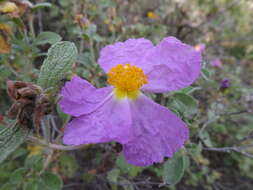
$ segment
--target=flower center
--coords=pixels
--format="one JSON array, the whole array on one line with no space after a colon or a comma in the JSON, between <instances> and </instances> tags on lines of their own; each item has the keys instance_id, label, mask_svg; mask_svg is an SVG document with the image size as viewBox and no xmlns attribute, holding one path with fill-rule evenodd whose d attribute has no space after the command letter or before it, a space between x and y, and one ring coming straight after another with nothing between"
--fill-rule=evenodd
<instances>
[{"instance_id":1,"label":"flower center","mask_svg":"<svg viewBox=\"0 0 253 190\"><path fill-rule=\"evenodd\" d=\"M136 98L139 93L139 90L143 85L148 83L147 77L144 73L142 69L133 65L127 64L119 64L114 67L108 72L108 77L107 82L113 86L115 87L115 95L119 98L123 98L127 96L133 99Z\"/></svg>"}]
</instances>

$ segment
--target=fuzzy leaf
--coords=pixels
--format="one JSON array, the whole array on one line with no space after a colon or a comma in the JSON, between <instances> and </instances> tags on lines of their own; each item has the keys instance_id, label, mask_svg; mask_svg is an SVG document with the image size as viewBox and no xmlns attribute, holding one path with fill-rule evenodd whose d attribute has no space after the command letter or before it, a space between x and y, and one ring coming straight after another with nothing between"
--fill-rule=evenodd
<instances>
[{"instance_id":1,"label":"fuzzy leaf","mask_svg":"<svg viewBox=\"0 0 253 190\"><path fill-rule=\"evenodd\" d=\"M10 182L14 184L21 184L23 181L25 177L25 174L29 171L25 168L19 168L15 170L12 174L10 178Z\"/></svg>"},{"instance_id":2,"label":"fuzzy leaf","mask_svg":"<svg viewBox=\"0 0 253 190\"><path fill-rule=\"evenodd\" d=\"M2 162L13 152L25 141L28 135L29 131L30 130L25 129L19 125L18 124L12 127L1 127L0 130L0 153L1 151L0 158L0 163Z\"/></svg>"},{"instance_id":3,"label":"fuzzy leaf","mask_svg":"<svg viewBox=\"0 0 253 190\"><path fill-rule=\"evenodd\" d=\"M35 45L41 45L49 43L49 44L53 44L57 42L61 41L62 37L58 34L53 32L44 32L40 33L37 37L34 42Z\"/></svg>"},{"instance_id":4,"label":"fuzzy leaf","mask_svg":"<svg viewBox=\"0 0 253 190\"><path fill-rule=\"evenodd\" d=\"M42 180L44 184L47 188L49 190L61 190L63 186L63 182L61 178L59 177L61 176L55 175L57 174L46 172L48 173L46 173L42 176Z\"/></svg>"},{"instance_id":5,"label":"fuzzy leaf","mask_svg":"<svg viewBox=\"0 0 253 190\"><path fill-rule=\"evenodd\" d=\"M44 3L39 3L35 4L32 8L32 10L36 10L42 8L48 7L52 7L52 4L48 2L42 2Z\"/></svg>"},{"instance_id":6,"label":"fuzzy leaf","mask_svg":"<svg viewBox=\"0 0 253 190\"><path fill-rule=\"evenodd\" d=\"M184 157L181 152L177 152L175 155L164 164L163 173L163 178L165 183L170 185L174 185L179 182L182 177L184 173L185 167L185 161Z\"/></svg>"},{"instance_id":7,"label":"fuzzy leaf","mask_svg":"<svg viewBox=\"0 0 253 190\"><path fill-rule=\"evenodd\" d=\"M29 182L25 184L23 189L26 190L38 190L39 184L39 183L35 181L30 181L32 182Z\"/></svg>"},{"instance_id":8,"label":"fuzzy leaf","mask_svg":"<svg viewBox=\"0 0 253 190\"><path fill-rule=\"evenodd\" d=\"M120 174L120 170L118 169L112 169L111 171L107 173L107 179L110 183L111 189L114 190L118 190L117 181L118 183L118 178Z\"/></svg>"},{"instance_id":9,"label":"fuzzy leaf","mask_svg":"<svg viewBox=\"0 0 253 190\"><path fill-rule=\"evenodd\" d=\"M183 113L187 116L190 116L197 113L197 103L195 99L191 96L184 93L175 93L174 95L174 99L176 106L179 111Z\"/></svg>"},{"instance_id":10,"label":"fuzzy leaf","mask_svg":"<svg viewBox=\"0 0 253 190\"><path fill-rule=\"evenodd\" d=\"M116 165L119 167L122 172L122 173L126 173L130 176L132 177L136 177L143 169L143 167L139 167L132 165L128 164L123 155L121 153L120 155L116 161Z\"/></svg>"},{"instance_id":11,"label":"fuzzy leaf","mask_svg":"<svg viewBox=\"0 0 253 190\"><path fill-rule=\"evenodd\" d=\"M76 60L77 54L77 49L74 43L64 41L54 44L48 51L48 55L42 65L38 81L38 85L45 89L52 87L54 88L54 92L56 92L57 91L60 80L62 80L66 72L70 70L73 64Z\"/></svg>"},{"instance_id":12,"label":"fuzzy leaf","mask_svg":"<svg viewBox=\"0 0 253 190\"><path fill-rule=\"evenodd\" d=\"M203 68L201 71L201 73L202 77L206 80L209 80L210 75L210 71L209 73L208 69Z\"/></svg>"}]
</instances>

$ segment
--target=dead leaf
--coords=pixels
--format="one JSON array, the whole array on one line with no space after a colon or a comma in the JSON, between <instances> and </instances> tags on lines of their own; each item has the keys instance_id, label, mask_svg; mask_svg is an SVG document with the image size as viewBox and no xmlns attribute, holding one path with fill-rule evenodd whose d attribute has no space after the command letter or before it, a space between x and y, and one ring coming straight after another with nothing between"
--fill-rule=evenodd
<instances>
[{"instance_id":1,"label":"dead leaf","mask_svg":"<svg viewBox=\"0 0 253 190\"><path fill-rule=\"evenodd\" d=\"M6 53L4 54L10 53L11 49L11 46L9 42L9 35L12 31L12 29L10 25L6 24L0 24L0 53Z\"/></svg>"}]
</instances>

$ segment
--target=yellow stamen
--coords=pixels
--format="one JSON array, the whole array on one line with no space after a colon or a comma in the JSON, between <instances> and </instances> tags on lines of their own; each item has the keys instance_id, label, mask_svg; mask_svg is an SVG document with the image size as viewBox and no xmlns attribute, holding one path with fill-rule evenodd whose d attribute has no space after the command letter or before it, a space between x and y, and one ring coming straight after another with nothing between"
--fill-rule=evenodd
<instances>
[{"instance_id":1,"label":"yellow stamen","mask_svg":"<svg viewBox=\"0 0 253 190\"><path fill-rule=\"evenodd\" d=\"M108 72L108 78L107 82L113 86L115 87L114 93L117 98L121 99L127 97L131 99L133 99L137 98L140 92L139 90L143 85L148 83L147 77L144 73L142 69L133 65L127 64L119 64L114 67Z\"/></svg>"},{"instance_id":2,"label":"yellow stamen","mask_svg":"<svg viewBox=\"0 0 253 190\"><path fill-rule=\"evenodd\" d=\"M194 48L196 51L200 51L201 47L200 44L198 44L194 46Z\"/></svg>"},{"instance_id":3,"label":"yellow stamen","mask_svg":"<svg viewBox=\"0 0 253 190\"><path fill-rule=\"evenodd\" d=\"M147 17L151 19L157 19L158 17L159 16L155 13L151 11L148 11L147 13Z\"/></svg>"}]
</instances>

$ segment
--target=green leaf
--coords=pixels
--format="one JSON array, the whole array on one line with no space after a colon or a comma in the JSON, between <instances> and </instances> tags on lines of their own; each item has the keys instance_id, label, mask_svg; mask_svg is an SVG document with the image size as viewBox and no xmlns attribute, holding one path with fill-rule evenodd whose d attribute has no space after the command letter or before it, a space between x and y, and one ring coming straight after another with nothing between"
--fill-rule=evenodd
<instances>
[{"instance_id":1,"label":"green leaf","mask_svg":"<svg viewBox=\"0 0 253 190\"><path fill-rule=\"evenodd\" d=\"M35 181L31 181L27 183L24 185L24 190L38 190L39 186L39 183Z\"/></svg>"},{"instance_id":2,"label":"green leaf","mask_svg":"<svg viewBox=\"0 0 253 190\"><path fill-rule=\"evenodd\" d=\"M61 119L63 123L68 123L68 122L71 118L71 116L63 112L58 104L56 106L57 114L58 112L59 116Z\"/></svg>"},{"instance_id":3,"label":"green leaf","mask_svg":"<svg viewBox=\"0 0 253 190\"><path fill-rule=\"evenodd\" d=\"M205 130L206 131L202 131L199 133L199 137L202 141L207 147L212 147L213 145L211 141L211 139L209 133Z\"/></svg>"},{"instance_id":4,"label":"green leaf","mask_svg":"<svg viewBox=\"0 0 253 190\"><path fill-rule=\"evenodd\" d=\"M53 44L58 42L61 41L62 37L58 34L53 32L44 32L40 33L37 37L34 42L35 45L41 45L49 43L49 44Z\"/></svg>"},{"instance_id":5,"label":"green leaf","mask_svg":"<svg viewBox=\"0 0 253 190\"><path fill-rule=\"evenodd\" d=\"M120 169L123 173L127 173L129 176L134 177L138 175L140 171L141 172L144 168L143 167L139 167L132 165L128 164L123 155L121 153L120 156L117 158L116 163L116 164Z\"/></svg>"},{"instance_id":6,"label":"green leaf","mask_svg":"<svg viewBox=\"0 0 253 190\"><path fill-rule=\"evenodd\" d=\"M99 42L104 42L105 40L106 39L101 36L97 34L94 34L92 37L94 41Z\"/></svg>"},{"instance_id":7,"label":"green leaf","mask_svg":"<svg viewBox=\"0 0 253 190\"><path fill-rule=\"evenodd\" d=\"M10 182L14 184L18 184L22 183L24 178L27 171L27 169L25 168L18 168L18 169L14 171L12 175L11 174Z\"/></svg>"},{"instance_id":8,"label":"green leaf","mask_svg":"<svg viewBox=\"0 0 253 190\"><path fill-rule=\"evenodd\" d=\"M46 172L48 173L45 173L42 177L42 181L46 187L50 190L61 190L63 186L63 182L61 178L59 177L61 176L55 175L57 174Z\"/></svg>"},{"instance_id":9,"label":"green leaf","mask_svg":"<svg viewBox=\"0 0 253 190\"><path fill-rule=\"evenodd\" d=\"M29 131L30 130L25 129L21 126L17 124L14 124L15 126L0 128L0 163L2 162L13 152L25 141L28 135Z\"/></svg>"},{"instance_id":10,"label":"green leaf","mask_svg":"<svg viewBox=\"0 0 253 190\"><path fill-rule=\"evenodd\" d=\"M3 185L0 189L1 190L17 190L16 187L16 185L15 184L7 183Z\"/></svg>"},{"instance_id":11,"label":"green leaf","mask_svg":"<svg viewBox=\"0 0 253 190\"><path fill-rule=\"evenodd\" d=\"M163 172L163 177L164 183L171 185L174 185L179 182L182 177L184 173L185 167L185 161L184 157L181 152L176 152L173 157L167 161L166 162L164 165Z\"/></svg>"},{"instance_id":12,"label":"green leaf","mask_svg":"<svg viewBox=\"0 0 253 190\"><path fill-rule=\"evenodd\" d=\"M210 75L210 71L209 73L208 69L203 68L201 71L201 73L202 77L206 80L209 80Z\"/></svg>"},{"instance_id":13,"label":"green leaf","mask_svg":"<svg viewBox=\"0 0 253 190\"><path fill-rule=\"evenodd\" d=\"M200 143L197 144L193 143L189 143L185 145L186 148L189 153L193 155L197 155L201 154L202 150L202 144Z\"/></svg>"},{"instance_id":14,"label":"green leaf","mask_svg":"<svg viewBox=\"0 0 253 190\"><path fill-rule=\"evenodd\" d=\"M27 169L31 169L32 168L38 170L39 172L41 168L42 169L40 165L41 165L43 158L41 155L34 155L32 156L28 156L25 161L25 166ZM39 169L38 167L39 165Z\"/></svg>"},{"instance_id":15,"label":"green leaf","mask_svg":"<svg viewBox=\"0 0 253 190\"><path fill-rule=\"evenodd\" d=\"M197 113L197 103L195 99L189 95L182 93L175 93L174 96L174 104L176 108L177 109L182 113L184 113L184 115L189 116Z\"/></svg>"},{"instance_id":16,"label":"green leaf","mask_svg":"<svg viewBox=\"0 0 253 190\"><path fill-rule=\"evenodd\" d=\"M112 190L117 190L118 188L117 186L118 178L120 174L120 170L118 169L115 169L111 170L109 173L108 171L107 178L110 184Z\"/></svg>"},{"instance_id":17,"label":"green leaf","mask_svg":"<svg viewBox=\"0 0 253 190\"><path fill-rule=\"evenodd\" d=\"M200 87L196 87L188 86L188 87L181 89L179 92L186 94L188 94L188 95L194 92L195 91L203 89Z\"/></svg>"},{"instance_id":18,"label":"green leaf","mask_svg":"<svg viewBox=\"0 0 253 190\"><path fill-rule=\"evenodd\" d=\"M78 168L75 158L71 155L67 154L62 154L59 160L59 161L61 168L62 173L66 176L71 177L75 174L76 169Z\"/></svg>"},{"instance_id":19,"label":"green leaf","mask_svg":"<svg viewBox=\"0 0 253 190\"><path fill-rule=\"evenodd\" d=\"M48 7L52 7L52 4L47 2L42 2L44 3L38 3L32 7L32 10L36 10L42 8Z\"/></svg>"},{"instance_id":20,"label":"green leaf","mask_svg":"<svg viewBox=\"0 0 253 190\"><path fill-rule=\"evenodd\" d=\"M24 156L26 154L27 154L28 151L24 148L20 147L19 148L14 151L16 152L13 152L12 156L11 154L11 159L15 159L19 157Z\"/></svg>"},{"instance_id":21,"label":"green leaf","mask_svg":"<svg viewBox=\"0 0 253 190\"><path fill-rule=\"evenodd\" d=\"M94 66L92 65L92 61L91 54L88 52L86 52L82 54L79 54L77 58L77 62L86 66Z\"/></svg>"},{"instance_id":22,"label":"green leaf","mask_svg":"<svg viewBox=\"0 0 253 190\"><path fill-rule=\"evenodd\" d=\"M15 17L16 18L12 18L12 20L17 26L21 28L21 27L25 27L25 25L21 18Z\"/></svg>"},{"instance_id":23,"label":"green leaf","mask_svg":"<svg viewBox=\"0 0 253 190\"><path fill-rule=\"evenodd\" d=\"M75 63L77 55L77 49L74 43L69 42L65 41L63 41L55 44L49 49L47 58L46 59L43 63L39 76L38 83L42 88L46 89L52 87L54 88L55 93L58 89L59 82L63 79L66 72L70 70L73 64Z\"/></svg>"},{"instance_id":24,"label":"green leaf","mask_svg":"<svg viewBox=\"0 0 253 190\"><path fill-rule=\"evenodd\" d=\"M121 187L125 190L135 190L134 184L133 184L128 180L124 178L125 179L123 179L119 182L122 184L127 184L129 185L124 185Z\"/></svg>"},{"instance_id":25,"label":"green leaf","mask_svg":"<svg viewBox=\"0 0 253 190\"><path fill-rule=\"evenodd\" d=\"M10 68L8 68L4 65L0 65L0 74L1 78L0 81L5 80L7 80L5 79L11 75L11 71L8 69Z\"/></svg>"}]
</instances>

